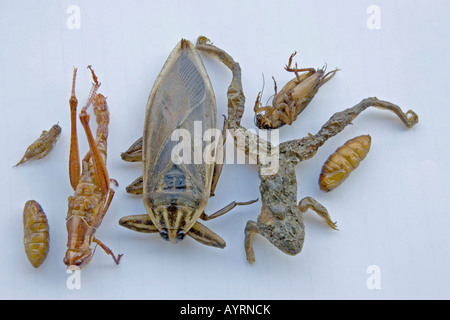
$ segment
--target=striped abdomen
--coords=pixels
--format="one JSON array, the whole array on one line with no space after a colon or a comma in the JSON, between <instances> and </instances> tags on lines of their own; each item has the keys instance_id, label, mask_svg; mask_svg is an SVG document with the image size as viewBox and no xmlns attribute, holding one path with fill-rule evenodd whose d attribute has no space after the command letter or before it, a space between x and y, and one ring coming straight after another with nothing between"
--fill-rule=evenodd
<instances>
[{"instance_id":1,"label":"striped abdomen","mask_svg":"<svg viewBox=\"0 0 450 320\"><path fill-rule=\"evenodd\" d=\"M35 268L39 267L45 259L49 250L49 228L46 216L41 206L35 200L30 200L26 202L23 213L24 237L24 241L25 251L30 262Z\"/></svg>"},{"instance_id":2,"label":"striped abdomen","mask_svg":"<svg viewBox=\"0 0 450 320\"><path fill-rule=\"evenodd\" d=\"M319 179L319 183L320 189L327 192L332 190L341 184L366 156L370 148L371 142L371 137L368 135L362 135L349 140L341 147L336 150L327 160L324 164Z\"/></svg>"},{"instance_id":3,"label":"striped abdomen","mask_svg":"<svg viewBox=\"0 0 450 320\"><path fill-rule=\"evenodd\" d=\"M30 160L35 159L40 159L47 155L53 148L58 140L61 134L62 129L58 124L54 124L49 131L43 131L40 137L29 146L20 162L15 165L16 166Z\"/></svg>"}]
</instances>

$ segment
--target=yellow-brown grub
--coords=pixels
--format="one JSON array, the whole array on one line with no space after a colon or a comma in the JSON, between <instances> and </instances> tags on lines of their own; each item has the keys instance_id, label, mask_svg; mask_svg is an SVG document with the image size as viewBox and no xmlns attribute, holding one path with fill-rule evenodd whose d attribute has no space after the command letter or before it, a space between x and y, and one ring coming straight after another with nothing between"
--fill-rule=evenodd
<instances>
[{"instance_id":1,"label":"yellow-brown grub","mask_svg":"<svg viewBox=\"0 0 450 320\"><path fill-rule=\"evenodd\" d=\"M33 200L30 200L26 202L23 213L24 237L24 245L26 254L31 264L36 268L42 264L46 257L49 250L49 228L46 215L39 203Z\"/></svg>"},{"instance_id":2,"label":"yellow-brown grub","mask_svg":"<svg viewBox=\"0 0 450 320\"><path fill-rule=\"evenodd\" d=\"M336 150L327 160L324 164L319 179L319 183L320 189L327 192L332 190L341 184L366 156L370 148L371 142L371 137L368 135L362 135L349 140L341 147Z\"/></svg>"}]
</instances>

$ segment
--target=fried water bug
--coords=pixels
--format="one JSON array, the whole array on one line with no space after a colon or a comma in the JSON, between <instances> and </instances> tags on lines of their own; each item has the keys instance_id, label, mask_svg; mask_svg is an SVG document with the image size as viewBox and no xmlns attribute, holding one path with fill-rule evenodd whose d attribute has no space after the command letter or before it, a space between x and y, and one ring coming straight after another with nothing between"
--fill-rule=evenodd
<instances>
[{"instance_id":1,"label":"fried water bug","mask_svg":"<svg viewBox=\"0 0 450 320\"><path fill-rule=\"evenodd\" d=\"M233 202L213 214L207 215L204 210L210 197L214 194L214 190L220 175L223 163L218 150L225 141L219 139L209 162L202 158L202 154L209 142L199 141L196 149L195 127L201 127L200 137L204 137L205 133L217 130L216 115L216 101L210 80L197 49L190 41L182 39L171 52L153 86L148 99L144 124L143 136L121 155L124 161L143 161L143 175L132 183L127 189L129 193L142 194L146 214L133 215L122 217L119 221L120 225L131 230L146 233L159 233L164 240L176 243L184 239L186 235L203 244L223 249L227 244L221 237L198 221L200 219L204 221L219 217L239 205L251 204L256 201L240 202ZM172 157L180 142L174 138L174 133L183 134L183 138L193 143L183 150L183 159ZM224 130L228 127L225 122Z\"/></svg>"}]
</instances>

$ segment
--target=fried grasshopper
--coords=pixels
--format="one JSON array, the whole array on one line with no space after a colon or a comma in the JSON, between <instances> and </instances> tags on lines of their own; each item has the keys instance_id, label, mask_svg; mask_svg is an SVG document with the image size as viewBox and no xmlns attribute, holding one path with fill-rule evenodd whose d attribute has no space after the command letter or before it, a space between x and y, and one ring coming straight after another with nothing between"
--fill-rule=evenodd
<instances>
[{"instance_id":1,"label":"fried grasshopper","mask_svg":"<svg viewBox=\"0 0 450 320\"><path fill-rule=\"evenodd\" d=\"M208 215L204 211L208 200L213 194L221 172L223 152L218 152L224 141L217 140L207 162L204 151L210 143L201 138L208 132L217 131L216 118L216 104L211 82L198 52L190 41L182 39L172 51L155 82L147 102L143 137L137 140L126 152L122 153L122 159L126 161L143 161L143 176L126 189L129 193L143 194L143 201L147 214L133 215L121 218L118 224L135 231L149 233L158 232L164 240L176 243L188 236L206 245L220 248L224 248L226 244L224 240L197 220L209 220L220 216L237 206L255 202L233 202L215 213ZM183 143L187 143L187 148L183 148L182 156L175 151L180 145L179 137L182 137ZM224 130L228 127L225 122Z\"/></svg>"},{"instance_id":2,"label":"fried grasshopper","mask_svg":"<svg viewBox=\"0 0 450 320\"><path fill-rule=\"evenodd\" d=\"M281 143L279 146L274 146L257 135L240 125L241 118L244 111L245 97L242 90L240 66L229 55L210 43L206 38L201 38L197 44L197 49L208 52L224 63L233 73L232 81L228 89L228 125L236 140L235 144L244 150L247 155L258 160L262 205L261 212L256 221L248 221L245 228L245 247L246 257L249 263L253 263L255 259L252 241L254 235L259 234L266 238L275 246L283 252L290 255L295 255L301 252L305 236L305 227L303 221L303 214L310 209L314 211L333 229L337 229L336 223L332 221L326 208L314 199L310 197L305 197L297 203L297 182L295 170L295 166L305 160L312 158L320 147L330 138L338 134L348 125L363 111L370 107L375 107L394 112L409 129L419 122L416 113L410 110L405 113L396 105L389 102L380 100L375 97L364 99L353 107L334 114L315 135L310 135L306 137ZM278 155L276 159L277 166L271 166L271 156L274 149Z\"/></svg>"},{"instance_id":3,"label":"fried grasshopper","mask_svg":"<svg viewBox=\"0 0 450 320\"><path fill-rule=\"evenodd\" d=\"M94 82L86 104L81 111L79 117L84 129L90 149L82 160L82 168L80 165L76 125L76 118L78 101L75 94L75 85L77 69L75 68L73 74L72 93L69 101L71 112L71 140L69 160L69 177L75 195L68 197L68 211L66 219L66 225L68 233L67 250L63 261L68 269L82 268L89 263L95 251L90 248L92 241L100 246L107 254L111 255L115 263L119 265L121 254L116 257L108 247L95 237L95 233L100 226L113 198L115 191L110 185L112 181L117 187L117 181L110 179L106 168L109 115L109 110L105 96L96 92L100 85L92 68L89 66ZM87 111L92 103L97 124L96 138L95 139L89 125L89 115Z\"/></svg>"}]
</instances>

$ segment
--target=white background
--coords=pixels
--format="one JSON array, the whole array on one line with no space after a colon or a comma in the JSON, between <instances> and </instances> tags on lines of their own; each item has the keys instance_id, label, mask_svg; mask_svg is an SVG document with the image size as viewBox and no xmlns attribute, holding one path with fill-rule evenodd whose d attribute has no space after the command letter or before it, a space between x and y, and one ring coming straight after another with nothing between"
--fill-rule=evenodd
<instances>
[{"instance_id":1,"label":"white background","mask_svg":"<svg viewBox=\"0 0 450 320\"><path fill-rule=\"evenodd\" d=\"M449 1L198 1L2 1L0 5L0 123L2 152L1 165L0 297L4 299L389 299L450 299L450 227L449 210L450 188L448 129L449 81ZM292 52L299 51L295 59L301 67L342 68L322 89L293 125L280 128L280 140L284 141L316 133L332 114L354 105L364 98L372 96L398 104L404 110L413 109L419 116L419 124L408 130L393 113L373 108L364 112L344 131L327 142L312 159L297 166L298 199L311 195L327 207L340 231L331 230L312 211L305 214L306 237L303 250L297 257L285 255L260 236L254 238L256 262L251 266L247 263L243 246L245 223L257 219L261 203L235 209L228 214L204 224L227 240L227 247L222 250L202 245L188 237L177 245L164 242L158 234L141 234L120 227L117 223L121 216L144 213L141 198L125 193L125 186L140 175L141 164L121 161L120 154L141 135L146 101L154 81L171 50L182 37L194 41L202 33L233 56L241 64L243 85L247 100L243 126L254 128L252 107L265 78L264 102L273 94L272 74L280 87L292 78L283 68ZM108 167L110 175L121 183L97 236L115 252L125 254L118 267L99 247L92 261L80 274L81 289L68 290L66 283L69 276L62 261L66 249L67 233L65 227L67 197L73 193L68 180L68 156L70 133L69 101L73 67L78 67L77 94L80 104L85 101L91 82L88 64L93 66L102 84L99 91L107 96L111 114ZM367 157L342 186L330 193L320 192L317 181L322 164L333 151L347 140L362 133L372 135L372 147ZM38 200L48 216L51 238L49 255L41 267L35 270L29 263L23 250L22 209L28 199ZM257 167L249 165L226 165L214 197L208 203L207 212L212 213L234 200L245 201L259 197ZM31 142L58 121L62 129L62 136L51 153L45 158L13 168ZM215 90L219 116L226 113L226 90L232 75L227 68L208 56L204 60ZM67 8L72 5L79 6L81 15L80 29L69 29ZM369 289L367 268L374 265L380 268L381 289ZM368 29L367 21L373 13L366 10L376 4L380 10L380 29ZM86 138L79 130L80 152L87 152Z\"/></svg>"}]
</instances>

